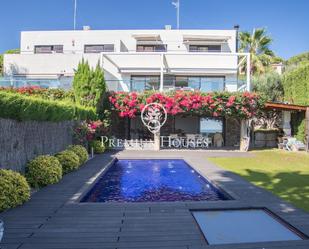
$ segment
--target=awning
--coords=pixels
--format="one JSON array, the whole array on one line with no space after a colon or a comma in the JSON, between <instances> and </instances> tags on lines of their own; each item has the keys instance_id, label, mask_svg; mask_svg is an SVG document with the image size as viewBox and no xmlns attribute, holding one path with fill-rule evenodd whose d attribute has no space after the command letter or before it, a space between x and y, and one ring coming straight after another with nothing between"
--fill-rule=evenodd
<instances>
[{"instance_id":1,"label":"awning","mask_svg":"<svg viewBox=\"0 0 309 249\"><path fill-rule=\"evenodd\" d=\"M183 42L187 44L193 44L197 45L208 44L219 44L226 43L232 37L228 36L221 36L203 35L183 35Z\"/></svg>"},{"instance_id":2,"label":"awning","mask_svg":"<svg viewBox=\"0 0 309 249\"><path fill-rule=\"evenodd\" d=\"M138 41L161 41L161 38L159 34L133 34L132 37L136 39Z\"/></svg>"},{"instance_id":3,"label":"awning","mask_svg":"<svg viewBox=\"0 0 309 249\"><path fill-rule=\"evenodd\" d=\"M113 53L103 54L103 61L105 57L108 60L122 73L149 72L155 72L160 73L161 69L165 72L182 74L202 74L206 73L213 74L229 74L237 72L237 55L232 54L214 53L205 54L201 53L158 53L154 52L150 53L141 52L137 53L125 53L119 54Z\"/></svg>"}]
</instances>

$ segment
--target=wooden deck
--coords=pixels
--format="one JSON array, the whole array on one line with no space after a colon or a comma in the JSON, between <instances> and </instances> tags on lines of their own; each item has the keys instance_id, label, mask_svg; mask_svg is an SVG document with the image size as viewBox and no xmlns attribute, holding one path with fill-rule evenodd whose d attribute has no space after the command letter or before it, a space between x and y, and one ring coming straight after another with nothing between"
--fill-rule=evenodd
<instances>
[{"instance_id":1,"label":"wooden deck","mask_svg":"<svg viewBox=\"0 0 309 249\"><path fill-rule=\"evenodd\" d=\"M273 249L309 249L309 240L225 245L215 246L209 246L206 242L190 212L193 209L248 208L267 208L303 233L309 236L309 214L305 212L295 208L266 191L254 186L237 176L221 169L206 160L206 156L249 156L245 153L235 152L168 151L150 152L123 151L116 154L104 154L89 161L80 170L67 175L63 179L59 184L49 186L35 193L29 202L22 206L0 214L0 218L5 221L5 233L1 249L69 249L77 248L81 249L102 248L119 249L123 248L164 249L170 248L177 249L199 249L204 248L229 249L233 248L252 249L262 248ZM95 175L112 160L114 156L121 158L183 158L191 164L196 170L230 194L235 199L228 201L198 202L191 202L111 204L107 203L80 203L72 201L73 197L79 195L81 190L90 184L89 179Z\"/></svg>"}]
</instances>

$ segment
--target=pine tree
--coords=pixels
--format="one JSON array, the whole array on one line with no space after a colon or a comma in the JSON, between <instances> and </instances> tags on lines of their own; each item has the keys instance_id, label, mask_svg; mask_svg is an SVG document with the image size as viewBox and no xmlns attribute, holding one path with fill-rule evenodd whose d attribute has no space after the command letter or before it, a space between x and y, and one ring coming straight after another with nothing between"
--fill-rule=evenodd
<instances>
[{"instance_id":1,"label":"pine tree","mask_svg":"<svg viewBox=\"0 0 309 249\"><path fill-rule=\"evenodd\" d=\"M94 71L90 66L88 62L83 59L79 64L74 76L73 85L75 99L76 103L78 103L82 105L95 107L99 108L102 98L105 94L106 88L103 70L101 69L99 61Z\"/></svg>"}]
</instances>

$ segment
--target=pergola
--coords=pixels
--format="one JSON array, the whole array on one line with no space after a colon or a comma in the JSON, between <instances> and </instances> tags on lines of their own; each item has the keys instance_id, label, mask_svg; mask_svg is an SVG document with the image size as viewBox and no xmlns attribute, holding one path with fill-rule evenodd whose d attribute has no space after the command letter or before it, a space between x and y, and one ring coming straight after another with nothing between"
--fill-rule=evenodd
<instances>
[{"instance_id":1,"label":"pergola","mask_svg":"<svg viewBox=\"0 0 309 249\"><path fill-rule=\"evenodd\" d=\"M309 106L292 104L285 103L269 102L265 104L265 108L268 109L282 111L283 115L283 131L284 131L286 135L291 135L291 127L290 123L291 119L291 112L294 111L301 112L305 112L305 130L306 138L309 138ZM307 145L308 147L308 142L307 141Z\"/></svg>"}]
</instances>

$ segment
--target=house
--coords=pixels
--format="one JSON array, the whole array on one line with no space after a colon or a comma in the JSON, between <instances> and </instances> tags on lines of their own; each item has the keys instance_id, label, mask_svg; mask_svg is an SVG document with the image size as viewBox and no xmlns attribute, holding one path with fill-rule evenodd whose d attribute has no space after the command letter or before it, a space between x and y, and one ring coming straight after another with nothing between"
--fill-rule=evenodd
<instances>
[{"instance_id":1,"label":"house","mask_svg":"<svg viewBox=\"0 0 309 249\"><path fill-rule=\"evenodd\" d=\"M4 59L4 76L24 82L41 82L40 84L53 87L70 87L74 74L74 70L82 59L86 59L93 68L99 62L104 72L108 88L112 91L139 91L150 90L165 91L178 89L187 91L198 90L203 92L222 91L239 91L250 90L250 73L238 80L238 69L243 63L247 63L248 73L250 69L250 54L237 52L237 30L172 30L168 25L165 29L159 30L92 30L88 27L77 31L33 31L21 32L21 41L20 54L5 54ZM195 116L189 117L176 116L169 120L169 129L164 129L169 133L194 134L206 134L212 138L217 134L221 134L225 145L230 146L239 143L239 122L222 117L215 118L211 117L199 117ZM129 138L144 138L144 130L139 119L130 121L125 136Z\"/></svg>"}]
</instances>

